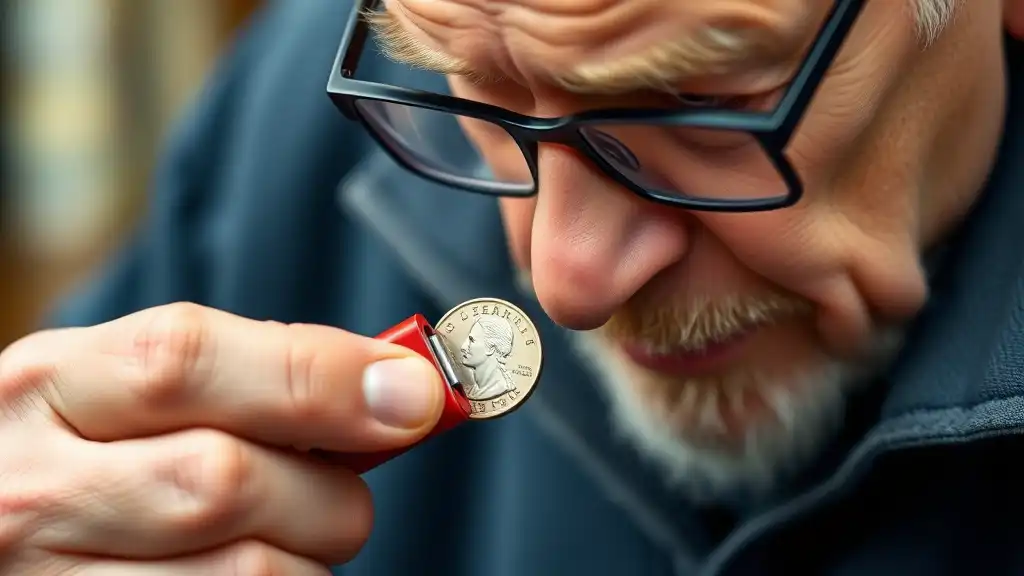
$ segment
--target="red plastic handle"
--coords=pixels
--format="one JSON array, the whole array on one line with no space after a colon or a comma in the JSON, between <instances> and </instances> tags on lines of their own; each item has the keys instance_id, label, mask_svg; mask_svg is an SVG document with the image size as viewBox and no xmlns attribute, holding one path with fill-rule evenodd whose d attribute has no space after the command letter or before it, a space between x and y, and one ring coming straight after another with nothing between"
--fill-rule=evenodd
<instances>
[{"instance_id":1,"label":"red plastic handle","mask_svg":"<svg viewBox=\"0 0 1024 576\"><path fill-rule=\"evenodd\" d=\"M422 315L416 314L382 333L375 338L398 344L416 352L431 362L441 377L445 391L445 403L444 410L438 422L428 435L415 444L398 449L380 452L333 455L330 459L347 467L359 474L366 472L423 443L430 439L443 433L468 420L471 412L469 401L461 392L452 386L432 353L428 338L434 330Z\"/></svg>"}]
</instances>

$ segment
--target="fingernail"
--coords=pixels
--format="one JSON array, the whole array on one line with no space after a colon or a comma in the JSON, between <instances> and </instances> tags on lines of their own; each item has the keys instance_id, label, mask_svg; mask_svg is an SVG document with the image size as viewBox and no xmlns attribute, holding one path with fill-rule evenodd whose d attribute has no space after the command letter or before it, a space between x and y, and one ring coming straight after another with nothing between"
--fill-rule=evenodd
<instances>
[{"instance_id":1,"label":"fingernail","mask_svg":"<svg viewBox=\"0 0 1024 576\"><path fill-rule=\"evenodd\" d=\"M430 364L420 358L406 358L382 360L370 365L365 371L363 381L365 399L373 417L385 425L398 428L415 429L423 427L435 412L436 403L440 401L438 376Z\"/></svg>"}]
</instances>

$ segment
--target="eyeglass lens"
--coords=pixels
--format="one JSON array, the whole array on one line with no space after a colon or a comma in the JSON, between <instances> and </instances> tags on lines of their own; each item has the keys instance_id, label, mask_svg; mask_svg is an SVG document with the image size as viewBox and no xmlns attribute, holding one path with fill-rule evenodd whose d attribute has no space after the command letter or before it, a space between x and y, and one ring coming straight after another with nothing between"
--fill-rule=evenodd
<instances>
[{"instance_id":1,"label":"eyeglass lens","mask_svg":"<svg viewBox=\"0 0 1024 576\"><path fill-rule=\"evenodd\" d=\"M533 190L533 179L527 161L518 144L507 131L493 123L424 108L373 100L358 100L356 106L363 117L381 137L389 143L394 151L415 166L449 175L461 180L469 180L480 186L489 182L502 184L502 193L529 195ZM474 141L489 153L487 158L482 155Z\"/></svg>"},{"instance_id":2,"label":"eyeglass lens","mask_svg":"<svg viewBox=\"0 0 1024 576\"><path fill-rule=\"evenodd\" d=\"M606 163L607 167L638 188L662 197L726 200L762 200L783 197L788 193L787 185L768 155L750 133L669 125L608 123L587 125L580 128L580 133L595 155ZM398 155L423 171L443 174L484 187L489 183L500 183L494 193L526 195L533 191L533 181L529 165L518 143L504 128L492 122L414 106L371 100L358 100L356 105L363 117Z\"/></svg>"}]
</instances>

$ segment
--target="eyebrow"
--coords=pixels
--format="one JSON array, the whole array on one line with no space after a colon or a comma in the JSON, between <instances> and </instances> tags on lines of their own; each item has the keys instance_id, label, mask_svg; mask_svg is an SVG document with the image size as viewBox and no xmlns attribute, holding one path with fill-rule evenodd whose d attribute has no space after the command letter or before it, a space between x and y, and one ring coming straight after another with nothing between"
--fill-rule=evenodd
<instances>
[{"instance_id":1,"label":"eyebrow","mask_svg":"<svg viewBox=\"0 0 1024 576\"><path fill-rule=\"evenodd\" d=\"M412 33L388 10L365 10L361 15L368 23L381 46L382 52L393 61L419 69L449 76L457 76L478 79L492 79L492 75L482 73L474 68L466 61L429 46Z\"/></svg>"},{"instance_id":2,"label":"eyebrow","mask_svg":"<svg viewBox=\"0 0 1024 576\"><path fill-rule=\"evenodd\" d=\"M765 55L775 51L766 32L748 28L741 31L704 27L692 33L657 44L637 53L614 59L581 63L567 70L549 72L549 79L555 84L571 92L600 95L614 95L643 90L678 93L680 84L689 79L729 73L751 65L752 60L761 60ZM501 79L492 73L476 69L467 61L429 46L404 26L394 14L385 10L367 10L363 14L381 45L383 53L393 61L416 68L449 76L468 77L476 82Z\"/></svg>"}]
</instances>

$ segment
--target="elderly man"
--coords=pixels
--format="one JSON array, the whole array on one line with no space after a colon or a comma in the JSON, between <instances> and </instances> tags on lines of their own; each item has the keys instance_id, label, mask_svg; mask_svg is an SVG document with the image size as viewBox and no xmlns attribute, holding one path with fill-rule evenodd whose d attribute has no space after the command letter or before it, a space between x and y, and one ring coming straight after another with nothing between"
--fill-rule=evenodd
<instances>
[{"instance_id":1,"label":"elderly man","mask_svg":"<svg viewBox=\"0 0 1024 576\"><path fill-rule=\"evenodd\" d=\"M11 574L169 575L244 574L411 574L479 575L1014 574L1024 573L1024 472L1012 468L1024 452L1024 226L1024 0L927 0L425 1L375 3L306 0L273 3L230 54L174 142L158 176L146 226L104 275L57 313L53 329L29 336L0 356L0 573ZM534 317L546 349L543 382L522 410L493 425L464 425L361 477L292 448L357 452L405 447L423 437L440 417L440 382L427 363L405 348L367 338L415 312L434 319L457 302L480 296L508 299Z\"/></svg>"}]
</instances>

